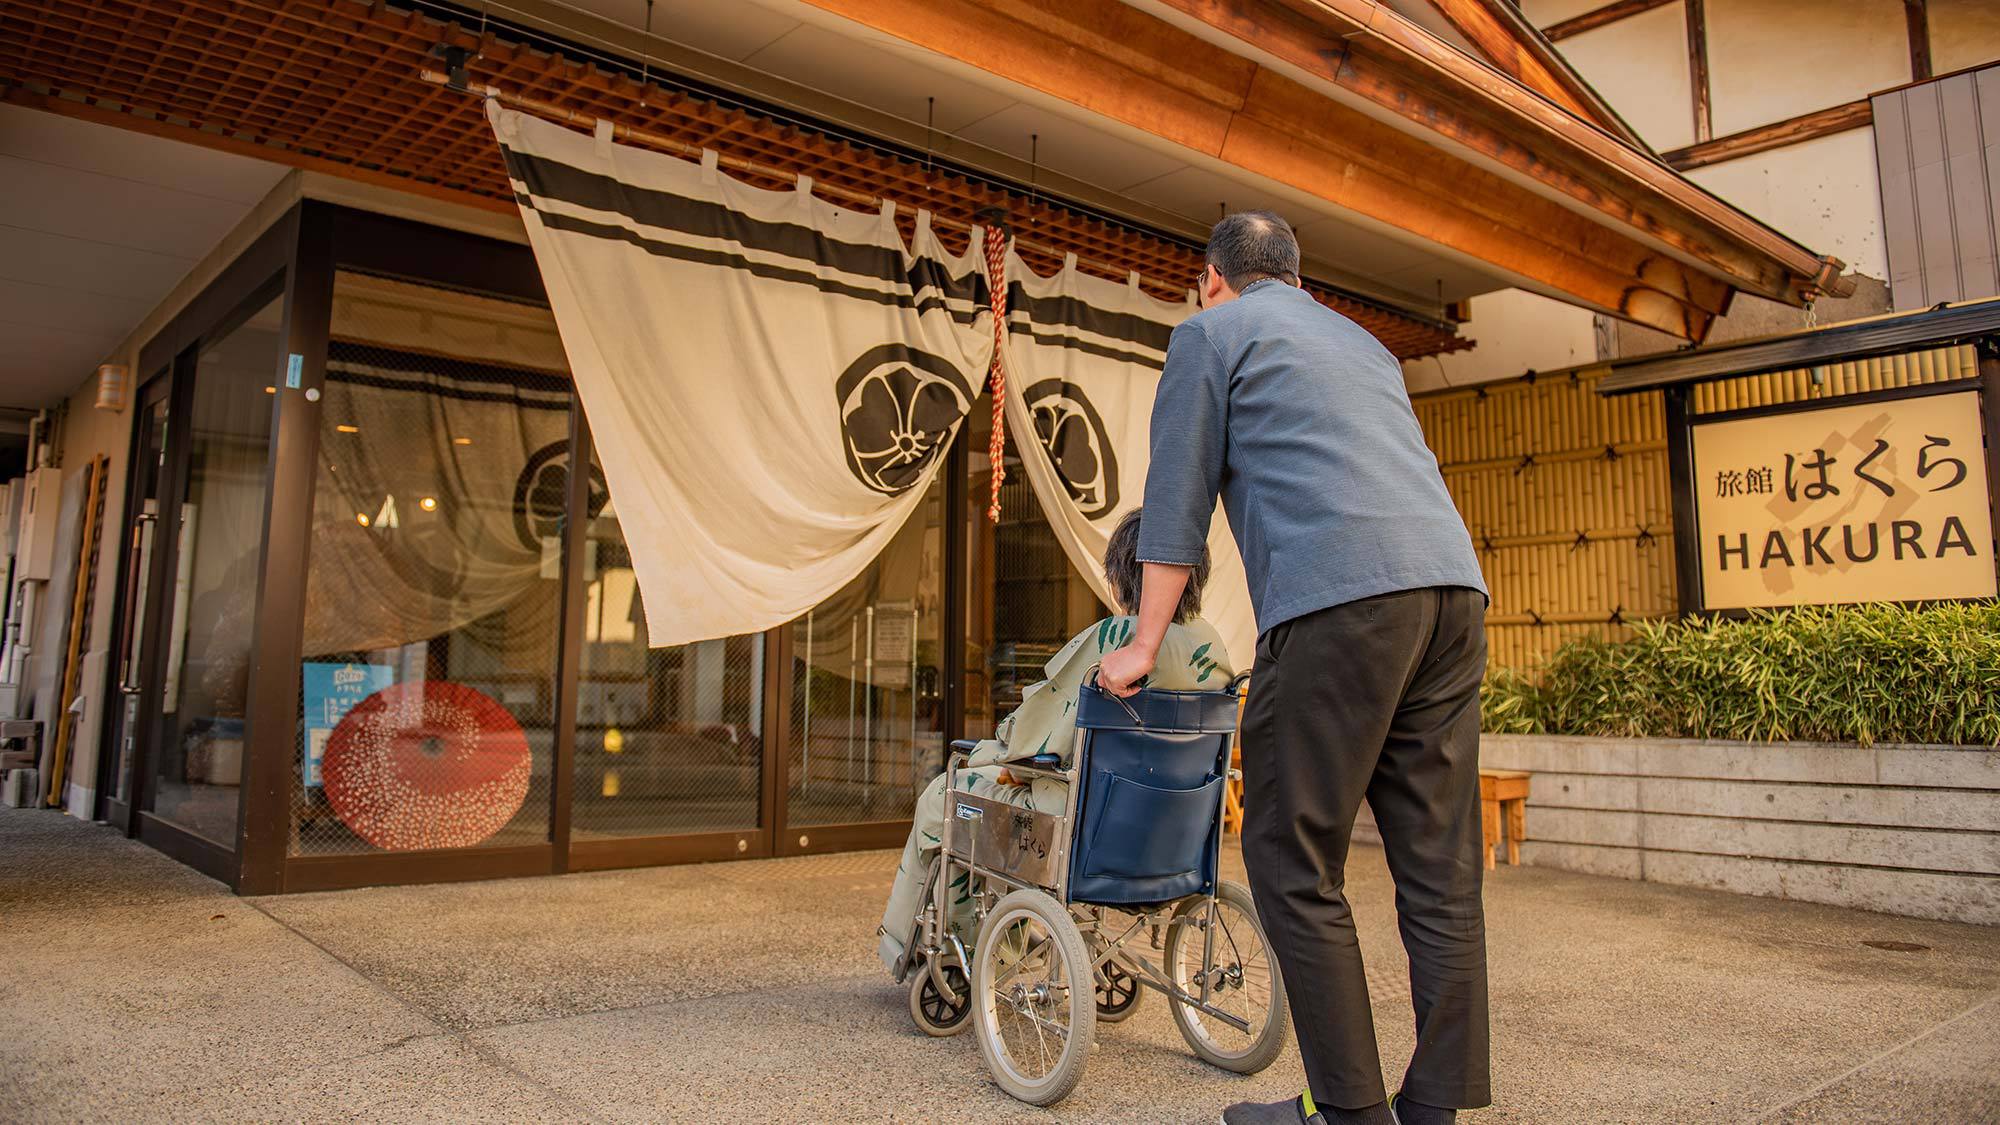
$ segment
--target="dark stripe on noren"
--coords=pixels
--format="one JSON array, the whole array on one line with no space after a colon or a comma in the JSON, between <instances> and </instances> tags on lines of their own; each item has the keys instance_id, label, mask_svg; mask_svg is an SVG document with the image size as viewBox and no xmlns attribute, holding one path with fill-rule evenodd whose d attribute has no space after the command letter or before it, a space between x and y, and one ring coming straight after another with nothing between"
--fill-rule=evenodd
<instances>
[{"instance_id":1,"label":"dark stripe on noren","mask_svg":"<svg viewBox=\"0 0 2000 1125\"><path fill-rule=\"evenodd\" d=\"M1129 313L1113 313L1090 305L1078 298L1066 296L1039 298L1029 296L1019 281L1008 285L1008 307L1010 315L1016 311L1026 312L1031 320L1043 325L1070 325L1103 337L1125 341L1165 352L1174 326Z\"/></svg>"},{"instance_id":2,"label":"dark stripe on noren","mask_svg":"<svg viewBox=\"0 0 2000 1125\"><path fill-rule=\"evenodd\" d=\"M626 228L595 223L571 216L536 210L540 221L547 227L609 240L626 242L654 255L744 271L758 277L810 286L821 291L876 303L910 308L920 314L939 308L959 323L971 323L987 309L984 304L962 311L951 308L941 297L928 297L920 301L909 293L880 291L852 285L802 270L752 260L737 254L688 246L644 237Z\"/></svg>"},{"instance_id":3,"label":"dark stripe on noren","mask_svg":"<svg viewBox=\"0 0 2000 1125\"><path fill-rule=\"evenodd\" d=\"M528 187L529 194L596 210L621 214L646 225L696 236L733 242L743 247L827 264L844 272L913 285L933 284L948 296L986 303L984 267L953 278L943 262L919 256L906 268L902 250L840 241L806 225L761 220L718 203L633 185L549 159L503 148L511 174Z\"/></svg>"},{"instance_id":4,"label":"dark stripe on noren","mask_svg":"<svg viewBox=\"0 0 2000 1125\"><path fill-rule=\"evenodd\" d=\"M529 188L515 197L521 206L538 210L546 226L559 217L568 221L562 229L630 242L657 253L655 246L673 246L615 227L553 214L538 207L533 198L555 199L595 210L621 214L647 225L696 236L731 241L743 247L827 264L848 273L910 284L914 290L930 286L947 296L985 307L989 301L987 281L983 268L954 278L944 262L920 255L906 268L901 250L842 242L804 225L759 220L721 204L627 184L617 179L502 146L511 175ZM1017 282L1009 284L1009 309L1024 311L1036 324L1075 327L1109 339L1120 340L1165 352L1173 326L1135 314L1109 312L1072 296L1033 297ZM779 280L802 281L816 275L795 271L759 274ZM724 263L721 254L712 260L692 256L704 252L680 246L682 260ZM881 295L851 287L830 291L876 299Z\"/></svg>"},{"instance_id":5,"label":"dark stripe on noren","mask_svg":"<svg viewBox=\"0 0 2000 1125\"><path fill-rule=\"evenodd\" d=\"M1156 371L1163 370L1164 363L1162 359L1134 352L1122 350L1063 334L1036 332L1031 325L1016 322L1009 324L1009 333L1027 335L1038 344L1077 350L1093 355L1129 363Z\"/></svg>"}]
</instances>

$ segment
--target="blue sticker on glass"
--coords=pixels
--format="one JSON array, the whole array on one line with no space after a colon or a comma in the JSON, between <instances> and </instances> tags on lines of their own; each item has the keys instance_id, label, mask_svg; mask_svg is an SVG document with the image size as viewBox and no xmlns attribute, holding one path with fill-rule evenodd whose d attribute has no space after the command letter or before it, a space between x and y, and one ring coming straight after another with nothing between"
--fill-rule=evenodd
<instances>
[{"instance_id":1,"label":"blue sticker on glass","mask_svg":"<svg viewBox=\"0 0 2000 1125\"><path fill-rule=\"evenodd\" d=\"M391 665L314 662L302 662L303 711L302 717L305 739L301 760L304 784L308 787L320 786L322 761L331 735L352 708L373 694L395 683L395 668Z\"/></svg>"},{"instance_id":2,"label":"blue sticker on glass","mask_svg":"<svg viewBox=\"0 0 2000 1125\"><path fill-rule=\"evenodd\" d=\"M299 353L292 353L288 356L286 379L286 387L294 389L301 386L302 378L303 355Z\"/></svg>"}]
</instances>

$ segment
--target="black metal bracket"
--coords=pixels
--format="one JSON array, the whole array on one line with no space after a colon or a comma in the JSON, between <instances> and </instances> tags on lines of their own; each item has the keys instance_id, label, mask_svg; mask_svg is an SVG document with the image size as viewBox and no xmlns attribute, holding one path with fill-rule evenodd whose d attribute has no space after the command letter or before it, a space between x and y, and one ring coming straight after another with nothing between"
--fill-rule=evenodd
<instances>
[{"instance_id":1,"label":"black metal bracket","mask_svg":"<svg viewBox=\"0 0 2000 1125\"><path fill-rule=\"evenodd\" d=\"M447 87L460 92L469 92L469 77L466 66L471 53L465 48L441 42L432 46L431 55L443 61L447 78Z\"/></svg>"}]
</instances>

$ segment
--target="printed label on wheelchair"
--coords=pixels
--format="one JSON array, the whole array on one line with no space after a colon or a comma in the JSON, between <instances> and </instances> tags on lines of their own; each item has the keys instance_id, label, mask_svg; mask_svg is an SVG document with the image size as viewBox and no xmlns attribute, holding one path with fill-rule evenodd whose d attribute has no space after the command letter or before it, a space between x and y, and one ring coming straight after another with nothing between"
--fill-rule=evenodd
<instances>
[{"instance_id":1,"label":"printed label on wheelchair","mask_svg":"<svg viewBox=\"0 0 2000 1125\"><path fill-rule=\"evenodd\" d=\"M994 872L1029 885L1056 887L1065 854L1063 818L964 792L949 792L952 814L958 821L951 833L952 855L975 868Z\"/></svg>"}]
</instances>

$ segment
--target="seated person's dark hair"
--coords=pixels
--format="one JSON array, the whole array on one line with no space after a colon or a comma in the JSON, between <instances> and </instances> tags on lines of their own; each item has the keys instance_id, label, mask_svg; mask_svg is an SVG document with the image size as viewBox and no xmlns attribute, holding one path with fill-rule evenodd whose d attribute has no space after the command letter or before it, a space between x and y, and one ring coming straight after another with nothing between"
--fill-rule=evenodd
<instances>
[{"instance_id":1,"label":"seated person's dark hair","mask_svg":"<svg viewBox=\"0 0 2000 1125\"><path fill-rule=\"evenodd\" d=\"M1123 517L1113 531L1108 541L1103 562L1107 581L1121 611L1134 616L1139 612L1144 567L1137 556L1142 509L1135 508ZM1209 576L1211 563L1208 547L1204 544L1201 557L1195 565L1172 619L1178 625L1200 615L1202 590Z\"/></svg>"}]
</instances>

